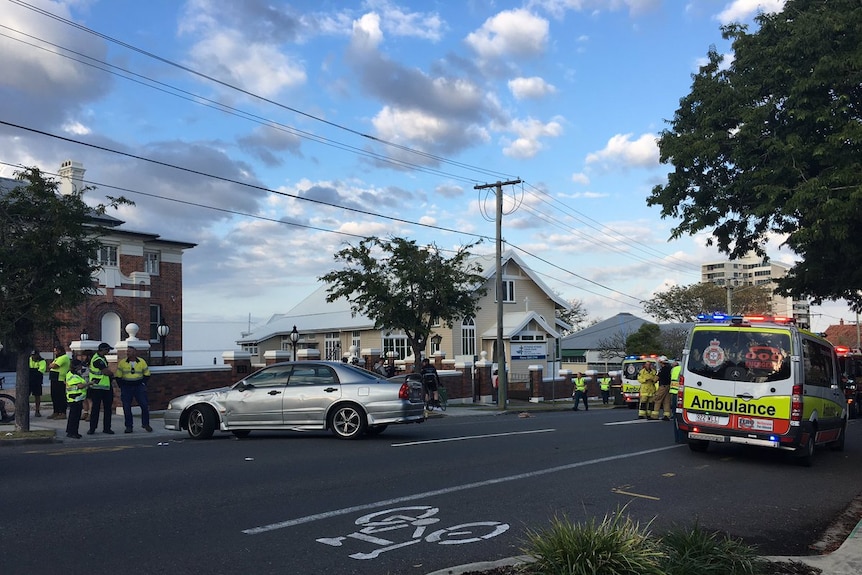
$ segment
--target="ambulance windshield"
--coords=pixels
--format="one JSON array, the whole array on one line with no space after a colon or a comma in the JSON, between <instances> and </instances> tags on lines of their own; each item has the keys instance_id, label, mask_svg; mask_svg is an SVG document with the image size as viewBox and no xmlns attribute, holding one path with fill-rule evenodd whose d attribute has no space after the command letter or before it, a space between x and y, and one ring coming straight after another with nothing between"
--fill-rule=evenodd
<instances>
[{"instance_id":1,"label":"ambulance windshield","mask_svg":"<svg viewBox=\"0 0 862 575\"><path fill-rule=\"evenodd\" d=\"M770 331L763 331L757 328L715 329L695 329L692 339L687 369L697 375L721 380L759 382L783 380L790 377L790 334Z\"/></svg>"}]
</instances>

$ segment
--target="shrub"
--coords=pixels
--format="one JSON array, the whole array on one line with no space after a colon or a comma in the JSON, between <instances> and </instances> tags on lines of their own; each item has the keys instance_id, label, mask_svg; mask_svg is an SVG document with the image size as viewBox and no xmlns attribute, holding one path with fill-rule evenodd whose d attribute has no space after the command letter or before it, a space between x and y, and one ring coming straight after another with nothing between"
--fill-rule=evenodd
<instances>
[{"instance_id":1,"label":"shrub","mask_svg":"<svg viewBox=\"0 0 862 575\"><path fill-rule=\"evenodd\" d=\"M755 575L761 571L764 561L757 556L753 548L737 540L714 533L706 532L697 525L692 530L674 529L662 538L662 545L669 557L665 569L667 575L688 575L694 573L701 575Z\"/></svg>"}]
</instances>

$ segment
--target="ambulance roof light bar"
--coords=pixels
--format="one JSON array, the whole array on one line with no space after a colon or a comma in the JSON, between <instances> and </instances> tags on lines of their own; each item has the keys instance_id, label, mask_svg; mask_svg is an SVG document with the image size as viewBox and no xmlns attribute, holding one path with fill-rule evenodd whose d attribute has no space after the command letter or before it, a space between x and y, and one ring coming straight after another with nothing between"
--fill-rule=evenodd
<instances>
[{"instance_id":1,"label":"ambulance roof light bar","mask_svg":"<svg viewBox=\"0 0 862 575\"><path fill-rule=\"evenodd\" d=\"M742 324L761 323L765 322L783 324L795 324L795 319L782 316L758 315L732 315L721 313L714 313L710 314L702 313L697 316L697 322L713 323L728 322L732 324Z\"/></svg>"}]
</instances>

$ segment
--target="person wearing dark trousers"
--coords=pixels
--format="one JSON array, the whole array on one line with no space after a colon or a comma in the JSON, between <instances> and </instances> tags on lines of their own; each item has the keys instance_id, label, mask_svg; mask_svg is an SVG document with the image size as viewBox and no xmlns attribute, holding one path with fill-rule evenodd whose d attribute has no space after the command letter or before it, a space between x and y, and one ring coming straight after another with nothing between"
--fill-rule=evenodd
<instances>
[{"instance_id":1,"label":"person wearing dark trousers","mask_svg":"<svg viewBox=\"0 0 862 575\"><path fill-rule=\"evenodd\" d=\"M47 370L47 362L43 359L38 351L34 349L31 353L29 360L29 393L35 397L35 408L34 417L41 417L41 403L42 389L44 381L44 375Z\"/></svg>"},{"instance_id":2,"label":"person wearing dark trousers","mask_svg":"<svg viewBox=\"0 0 862 575\"><path fill-rule=\"evenodd\" d=\"M113 399L113 392L111 386L112 373L108 366L105 356L112 348L106 343L101 343L91 359L89 367L90 373L90 386L88 395L92 401L92 406L90 415L88 435L94 434L98 426L100 417L100 410L104 413L103 434L114 434L111 428L111 415Z\"/></svg>"},{"instance_id":3,"label":"person wearing dark trousers","mask_svg":"<svg viewBox=\"0 0 862 575\"><path fill-rule=\"evenodd\" d=\"M84 400L87 396L88 383L83 375L86 373L86 364L77 359L72 363L72 367L66 374L64 383L68 408L68 418L66 424L66 436L70 438L80 439L79 426Z\"/></svg>"},{"instance_id":4,"label":"person wearing dark trousers","mask_svg":"<svg viewBox=\"0 0 862 575\"><path fill-rule=\"evenodd\" d=\"M152 432L150 421L146 386L150 376L150 371L146 361L138 357L136 348L129 346L127 352L127 358L118 362L116 377L120 389L121 401L124 413L125 433L133 433L132 401L136 401L140 407L142 428L148 432Z\"/></svg>"},{"instance_id":5,"label":"person wearing dark trousers","mask_svg":"<svg viewBox=\"0 0 862 575\"><path fill-rule=\"evenodd\" d=\"M599 378L599 384L601 395L603 405L609 405L609 398L611 382L611 379L607 373L604 377Z\"/></svg>"},{"instance_id":6,"label":"person wearing dark trousers","mask_svg":"<svg viewBox=\"0 0 862 575\"><path fill-rule=\"evenodd\" d=\"M573 411L579 411L578 406L582 398L583 399L584 409L588 411L587 392L587 380L581 373L577 373L574 382L575 389L574 394L574 404Z\"/></svg>"},{"instance_id":7,"label":"person wearing dark trousers","mask_svg":"<svg viewBox=\"0 0 862 575\"><path fill-rule=\"evenodd\" d=\"M52 401L53 411L52 415L48 416L49 419L65 419L67 411L67 397L65 380L71 366L71 359L62 345L58 344L54 346L54 358L48 367L51 401Z\"/></svg>"}]
</instances>

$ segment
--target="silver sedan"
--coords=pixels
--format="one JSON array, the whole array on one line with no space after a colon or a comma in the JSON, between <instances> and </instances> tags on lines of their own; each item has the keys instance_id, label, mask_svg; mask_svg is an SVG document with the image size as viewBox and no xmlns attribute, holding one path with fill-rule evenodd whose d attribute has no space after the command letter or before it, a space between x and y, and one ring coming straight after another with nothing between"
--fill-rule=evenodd
<instances>
[{"instance_id":1,"label":"silver sedan","mask_svg":"<svg viewBox=\"0 0 862 575\"><path fill-rule=\"evenodd\" d=\"M419 423L425 420L421 383L410 380L400 384L388 381L364 369L340 362L299 361L274 364L258 371L229 387L198 392L181 396L170 401L164 415L165 429L178 431L186 429L192 438L203 439L211 437L216 429L231 432L238 437L245 437L253 430L331 430L338 438L353 439L366 434L379 434L390 424Z\"/></svg>"}]
</instances>

